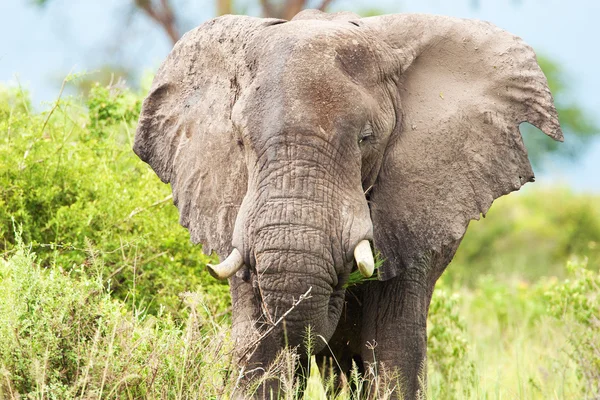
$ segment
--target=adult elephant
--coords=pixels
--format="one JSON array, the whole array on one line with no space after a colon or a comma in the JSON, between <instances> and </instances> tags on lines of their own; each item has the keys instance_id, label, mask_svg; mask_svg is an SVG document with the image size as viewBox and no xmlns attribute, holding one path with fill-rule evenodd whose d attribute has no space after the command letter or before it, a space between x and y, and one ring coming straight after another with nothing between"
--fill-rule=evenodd
<instances>
[{"instance_id":1,"label":"adult elephant","mask_svg":"<svg viewBox=\"0 0 600 400\"><path fill-rule=\"evenodd\" d=\"M239 16L218 17L187 33L176 45L158 72L142 109L133 149L172 189L182 225L189 229L192 239L227 259L210 270L218 278L229 278L233 305L233 336L247 370L268 366L285 343L294 346L301 343L306 327L364 362L376 361L401 371L406 399L415 397L419 390L419 372L426 356L426 318L434 285L456 251L470 220L485 214L494 199L517 189L534 178L518 125L527 120L558 141L563 138L547 82L532 50L522 40L488 23L438 16L404 14L362 18L350 13L328 14L306 10L290 21ZM386 261L378 271L378 280L367 283L345 301L344 283L357 265L367 277L374 270L370 241ZM378 344L374 350L365 347L370 340ZM325 345L316 341L316 353ZM257 344L250 352L244 344ZM285 323L275 324L284 315Z\"/></svg>"}]
</instances>

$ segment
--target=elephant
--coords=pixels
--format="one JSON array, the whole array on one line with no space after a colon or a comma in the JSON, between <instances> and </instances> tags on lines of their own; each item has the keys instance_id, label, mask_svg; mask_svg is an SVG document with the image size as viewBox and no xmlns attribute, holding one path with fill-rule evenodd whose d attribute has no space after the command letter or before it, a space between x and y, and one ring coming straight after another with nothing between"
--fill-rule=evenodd
<instances>
[{"instance_id":1,"label":"elephant","mask_svg":"<svg viewBox=\"0 0 600 400\"><path fill-rule=\"evenodd\" d=\"M207 21L182 37L162 64L143 103L135 137L134 152L153 169L162 181L170 184L182 224L206 253L216 252L224 262L207 267L216 278L229 279L232 306L232 340L249 379L258 377L284 347L302 346L306 328L323 339L314 341L313 354L331 351L366 366L374 362L398 371L403 381L397 395L415 399L423 389L419 376L426 357L428 309L435 283L454 256L470 221L485 216L493 201L535 179L519 129L521 122L529 122L555 140L564 140L548 84L532 49L519 38L487 22L421 14L396 14L362 18L349 12L331 14L306 9L290 20L227 15ZM373 274L375 248L384 260L374 276L351 291L345 288L350 274L357 269L366 277ZM269 380L255 396L262 397L279 388Z\"/></svg>"}]
</instances>

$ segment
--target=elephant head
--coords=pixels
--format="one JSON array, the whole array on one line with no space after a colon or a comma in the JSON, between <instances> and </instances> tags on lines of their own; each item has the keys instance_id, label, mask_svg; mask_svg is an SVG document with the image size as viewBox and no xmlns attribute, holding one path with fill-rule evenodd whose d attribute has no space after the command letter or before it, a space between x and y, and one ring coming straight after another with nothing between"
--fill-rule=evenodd
<instances>
[{"instance_id":1,"label":"elephant head","mask_svg":"<svg viewBox=\"0 0 600 400\"><path fill-rule=\"evenodd\" d=\"M550 91L532 49L517 37L484 22L437 16L403 14L362 18L350 13L330 14L306 10L290 21L226 15L209 21L184 35L163 63L144 102L133 149L171 187L182 225L189 229L192 239L227 260L211 269L214 276L231 277L234 339L248 342L285 315L287 334L279 327L269 330L250 358L261 365L267 363L284 344L300 344L307 325L328 340L336 328L343 307L344 283L358 261L365 276L371 272L373 258L366 240L372 242L386 261L377 273L380 281L390 280L434 255L450 251L451 258L470 221L486 213L495 198L516 190L534 177L519 130L519 123L528 121L554 139L563 139ZM430 280L439 278L439 267ZM296 301L310 289L310 296Z\"/></svg>"}]
</instances>

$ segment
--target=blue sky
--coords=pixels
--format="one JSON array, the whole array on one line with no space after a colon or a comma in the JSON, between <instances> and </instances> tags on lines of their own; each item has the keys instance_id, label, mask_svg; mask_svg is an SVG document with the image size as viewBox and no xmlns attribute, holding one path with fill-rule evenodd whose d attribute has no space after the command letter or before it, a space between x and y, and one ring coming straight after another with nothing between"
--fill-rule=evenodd
<instances>
[{"instance_id":1,"label":"blue sky","mask_svg":"<svg viewBox=\"0 0 600 400\"><path fill-rule=\"evenodd\" d=\"M93 71L103 64L118 62L140 71L154 70L169 51L170 44L163 33L141 15L132 13L131 0L56 0L44 11L30 6L30 0L1 0L0 5L0 35L3 39L0 48L0 82L14 84L17 80L32 93L35 102L40 109L56 97L62 78L70 71ZM600 22L600 0L479 0L479 7L472 7L473 0L366 0L352 1L337 0L333 9L362 10L376 8L389 13L400 12L424 12L487 20L522 37L539 52L561 63L568 77L573 96L596 120L600 127L600 75L597 71L600 63ZM538 182L559 182L579 190L600 192L600 140L596 140L577 160L574 165L552 160L543 172L537 171ZM199 1L181 0L187 4L184 23L190 28L213 16L213 2L206 0Z\"/></svg>"}]
</instances>

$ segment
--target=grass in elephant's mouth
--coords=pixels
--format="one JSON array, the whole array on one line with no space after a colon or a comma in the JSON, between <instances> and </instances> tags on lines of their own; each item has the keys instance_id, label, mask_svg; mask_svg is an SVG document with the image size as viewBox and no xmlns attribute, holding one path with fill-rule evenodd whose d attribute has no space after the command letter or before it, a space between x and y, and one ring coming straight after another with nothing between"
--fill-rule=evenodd
<instances>
[{"instance_id":1,"label":"grass in elephant's mouth","mask_svg":"<svg viewBox=\"0 0 600 400\"><path fill-rule=\"evenodd\" d=\"M350 274L346 283L344 286L345 289L353 287L369 281L373 281L378 280L379 269L383 264L385 260L382 256L380 252L376 250L374 255L375 263L374 272L372 276L367 278L362 275L359 270L355 268Z\"/></svg>"}]
</instances>

